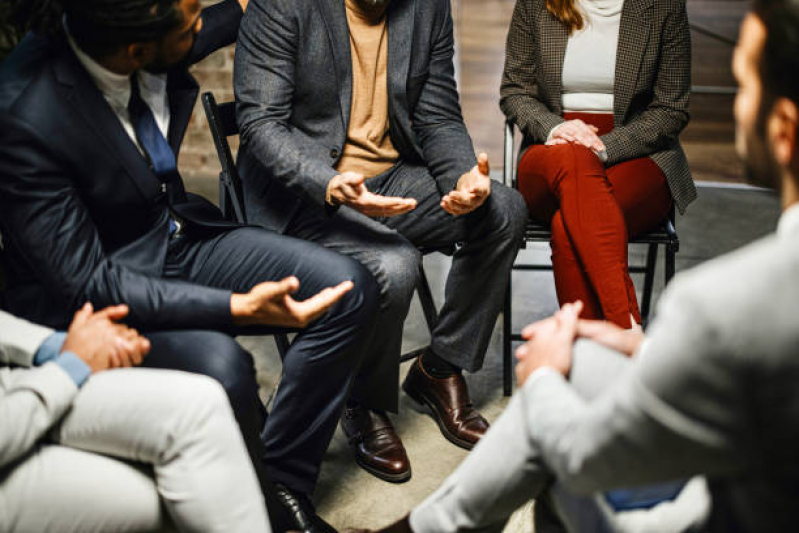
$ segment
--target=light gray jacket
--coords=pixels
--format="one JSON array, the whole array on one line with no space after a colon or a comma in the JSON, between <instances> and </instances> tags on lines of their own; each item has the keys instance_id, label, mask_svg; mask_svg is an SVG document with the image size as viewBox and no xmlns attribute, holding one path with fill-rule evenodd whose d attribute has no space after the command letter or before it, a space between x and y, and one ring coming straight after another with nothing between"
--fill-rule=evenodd
<instances>
[{"instance_id":1,"label":"light gray jacket","mask_svg":"<svg viewBox=\"0 0 799 533\"><path fill-rule=\"evenodd\" d=\"M78 392L78 388L70 376L56 364L48 363L38 368L9 368L9 364L18 367L31 367L35 353L44 340L54 332L48 328L39 326L0 311L0 470L29 451L35 444L68 410Z\"/></svg>"},{"instance_id":2,"label":"light gray jacket","mask_svg":"<svg viewBox=\"0 0 799 533\"><path fill-rule=\"evenodd\" d=\"M523 391L526 410L526 434L539 449L546 464L571 489L585 493L706 474L713 500L711 528L716 531L793 531L799 519L799 285L799 207L794 207L788 218L784 215L777 234L678 276L662 298L657 318L647 335L648 340L628 370L608 392L587 404L559 374L542 371Z\"/></svg>"},{"instance_id":3,"label":"light gray jacket","mask_svg":"<svg viewBox=\"0 0 799 533\"><path fill-rule=\"evenodd\" d=\"M338 173L334 168L342 153L349 123L352 94L352 61L344 0L251 0L242 22L236 53L234 83L242 145L238 158L249 220L281 232L297 208L326 210L326 185ZM458 178L477 164L473 146L463 122L454 75L453 54L453 25L449 0L392 0L387 12L388 51L387 84L389 103L389 134L403 161L426 165L443 193L453 190Z\"/></svg>"}]
</instances>

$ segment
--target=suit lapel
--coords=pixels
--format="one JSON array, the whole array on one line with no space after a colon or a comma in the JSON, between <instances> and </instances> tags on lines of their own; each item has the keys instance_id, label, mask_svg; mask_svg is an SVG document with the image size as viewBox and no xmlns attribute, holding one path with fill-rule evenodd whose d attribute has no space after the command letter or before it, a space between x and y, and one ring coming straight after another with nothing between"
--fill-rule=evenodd
<instances>
[{"instance_id":1,"label":"suit lapel","mask_svg":"<svg viewBox=\"0 0 799 533\"><path fill-rule=\"evenodd\" d=\"M558 113L562 113L562 74L565 55L569 35L565 26L551 15L544 6L539 29L542 62L541 67L543 78L549 90L549 105L552 110Z\"/></svg>"},{"instance_id":2,"label":"suit lapel","mask_svg":"<svg viewBox=\"0 0 799 533\"><path fill-rule=\"evenodd\" d=\"M413 40L415 0L393 0L389 6L387 17L388 46L387 59L387 84L388 93L395 110L408 107L405 99L411 54L411 48Z\"/></svg>"},{"instance_id":3,"label":"suit lapel","mask_svg":"<svg viewBox=\"0 0 799 533\"><path fill-rule=\"evenodd\" d=\"M614 120L617 125L622 125L636 87L644 53L650 37L651 28L652 0L625 0L621 15L615 72L614 97Z\"/></svg>"},{"instance_id":4,"label":"suit lapel","mask_svg":"<svg viewBox=\"0 0 799 533\"><path fill-rule=\"evenodd\" d=\"M326 27L333 56L333 62L336 68L337 85L341 108L342 121L346 132L349 122L352 93L352 65L349 35L344 0L316 0L321 10L323 19Z\"/></svg>"},{"instance_id":5,"label":"suit lapel","mask_svg":"<svg viewBox=\"0 0 799 533\"><path fill-rule=\"evenodd\" d=\"M168 142L173 151L177 156L194 107L199 89L195 80L184 70L169 74L167 82L167 90L170 112L170 118L168 134Z\"/></svg>"},{"instance_id":6,"label":"suit lapel","mask_svg":"<svg viewBox=\"0 0 799 533\"><path fill-rule=\"evenodd\" d=\"M69 47L65 46L63 51L59 56L55 68L57 79L69 90L68 98L77 112L81 114L85 122L95 134L99 143L105 145L121 162L124 169L145 197L150 197L160 183L150 169L146 160L130 138L112 109Z\"/></svg>"}]
</instances>

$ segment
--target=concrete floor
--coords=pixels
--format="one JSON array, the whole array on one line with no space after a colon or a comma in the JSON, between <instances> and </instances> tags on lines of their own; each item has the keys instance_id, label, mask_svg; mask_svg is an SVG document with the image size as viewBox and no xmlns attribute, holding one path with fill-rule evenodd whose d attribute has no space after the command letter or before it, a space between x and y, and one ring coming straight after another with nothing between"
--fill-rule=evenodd
<instances>
[{"instance_id":1,"label":"concrete floor","mask_svg":"<svg viewBox=\"0 0 799 533\"><path fill-rule=\"evenodd\" d=\"M405 445L413 466L413 477L408 483L396 485L381 481L356 466L339 429L326 456L315 498L320 514L338 528L382 526L402 516L433 491L460 462L467 453L445 440L430 417L420 413L406 396L401 395L399 415L392 417ZM772 193L756 190L702 184L698 199L676 223L682 246L677 258L678 272L738 247L772 231L780 211L776 198ZM518 273L514 273L514 329L552 313L557 306L551 273ZM483 370L467 377L474 402L490 421L498 417L508 400L501 395L501 322L498 321ZM273 341L268 336L239 339L254 354L265 399L273 391L279 378L280 364ZM429 337L418 303L414 301L405 327L404 348L410 349L425 345ZM449 260L444 256L425 257L425 265L436 299L440 304ZM533 530L529 505L514 516L506 531L529 532ZM520 262L543 261L548 258L548 245L535 245L519 254ZM631 261L643 261L644 250L632 248ZM656 294L662 289L662 264L658 264ZM403 367L403 376L409 367L407 362Z\"/></svg>"}]
</instances>

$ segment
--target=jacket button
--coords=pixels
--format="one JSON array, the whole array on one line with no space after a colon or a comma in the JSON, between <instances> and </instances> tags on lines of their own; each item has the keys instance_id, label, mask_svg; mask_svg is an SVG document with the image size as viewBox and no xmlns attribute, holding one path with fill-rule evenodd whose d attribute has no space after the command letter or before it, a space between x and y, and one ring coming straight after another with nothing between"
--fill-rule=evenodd
<instances>
[{"instance_id":1,"label":"jacket button","mask_svg":"<svg viewBox=\"0 0 799 533\"><path fill-rule=\"evenodd\" d=\"M330 157L334 159L336 159L339 157L340 153L338 149L334 148L330 150Z\"/></svg>"}]
</instances>

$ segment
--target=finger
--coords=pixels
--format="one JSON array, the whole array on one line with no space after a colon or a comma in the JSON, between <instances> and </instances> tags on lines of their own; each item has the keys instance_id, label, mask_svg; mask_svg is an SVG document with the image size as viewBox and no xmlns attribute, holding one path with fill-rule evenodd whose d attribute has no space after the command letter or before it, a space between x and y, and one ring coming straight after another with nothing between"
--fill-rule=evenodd
<instances>
[{"instance_id":1,"label":"finger","mask_svg":"<svg viewBox=\"0 0 799 533\"><path fill-rule=\"evenodd\" d=\"M352 281L345 281L333 287L326 288L315 295L301 302L297 302L290 298L287 303L289 310L294 312L295 316L300 317L306 324L312 322L318 318L328 310L333 305L355 286Z\"/></svg>"},{"instance_id":2,"label":"finger","mask_svg":"<svg viewBox=\"0 0 799 533\"><path fill-rule=\"evenodd\" d=\"M92 314L93 310L91 302L85 302L83 306L75 313L72 323L73 326L77 325L81 325L85 323Z\"/></svg>"},{"instance_id":3,"label":"finger","mask_svg":"<svg viewBox=\"0 0 799 533\"><path fill-rule=\"evenodd\" d=\"M477 167L479 172L487 177L490 173L490 170L488 158L487 154L483 152L479 154L478 158Z\"/></svg>"},{"instance_id":4,"label":"finger","mask_svg":"<svg viewBox=\"0 0 799 533\"><path fill-rule=\"evenodd\" d=\"M367 191L360 200L360 205L367 207L374 207L393 208L391 207L403 208L408 207L415 208L417 204L416 199L410 198L384 196L372 193Z\"/></svg>"},{"instance_id":5,"label":"finger","mask_svg":"<svg viewBox=\"0 0 799 533\"><path fill-rule=\"evenodd\" d=\"M271 299L277 299L289 294L296 292L299 288L299 280L294 276L289 276L277 282L266 282L258 285L266 298Z\"/></svg>"},{"instance_id":6,"label":"finger","mask_svg":"<svg viewBox=\"0 0 799 533\"><path fill-rule=\"evenodd\" d=\"M463 207L458 203L447 197L442 199L440 206L446 211L446 212L454 216L458 216L468 214L471 209Z\"/></svg>"},{"instance_id":7,"label":"finger","mask_svg":"<svg viewBox=\"0 0 799 533\"><path fill-rule=\"evenodd\" d=\"M107 319L113 321L117 321L123 318L128 315L129 311L129 307L124 304L118 304L120 305L110 306L105 308L95 314L94 317L97 318Z\"/></svg>"},{"instance_id":8,"label":"finger","mask_svg":"<svg viewBox=\"0 0 799 533\"><path fill-rule=\"evenodd\" d=\"M342 176L342 183L352 187L358 187L363 184L365 180L365 176L363 174L351 172L345 172Z\"/></svg>"}]
</instances>

